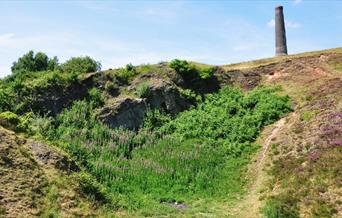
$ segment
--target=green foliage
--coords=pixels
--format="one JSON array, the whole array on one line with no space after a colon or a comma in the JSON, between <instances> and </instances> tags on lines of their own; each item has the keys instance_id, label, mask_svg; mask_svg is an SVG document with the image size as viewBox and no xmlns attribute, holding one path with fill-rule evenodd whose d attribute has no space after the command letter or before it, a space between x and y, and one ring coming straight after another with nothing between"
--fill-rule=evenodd
<instances>
[{"instance_id":1,"label":"green foliage","mask_svg":"<svg viewBox=\"0 0 342 218\"><path fill-rule=\"evenodd\" d=\"M108 196L104 187L100 184L93 178L88 174L84 172L80 172L82 173L77 174L77 179L79 183L79 186L81 190L81 192L85 194L89 197L96 201L103 203L109 203L110 201L110 196Z\"/></svg>"},{"instance_id":2,"label":"green foliage","mask_svg":"<svg viewBox=\"0 0 342 218\"><path fill-rule=\"evenodd\" d=\"M201 103L196 107L182 113L175 118L160 111L149 110L146 115L143 129L136 132L120 129L111 129L99 122L93 114L96 105L94 101L78 101L69 109L62 112L45 132L41 131L47 139L53 141L70 153L93 177L81 178L84 192L93 193L95 199L104 199L111 204L130 209L153 208L165 199L180 202L187 202L197 198L231 198L242 193L244 184L243 177L243 170L249 160L249 156L259 147L252 144L263 126L275 121L281 116L290 110L288 98L275 94L276 89L264 88L259 88L245 95L239 90L234 88L226 88L218 93L207 96L205 101ZM104 188L98 188L98 181ZM97 183L91 178L96 178Z\"/></svg>"},{"instance_id":3,"label":"green foliage","mask_svg":"<svg viewBox=\"0 0 342 218\"><path fill-rule=\"evenodd\" d=\"M88 93L89 95L89 99L95 106L99 106L103 105L104 101L104 99L103 98L100 90L94 87L95 88L90 89Z\"/></svg>"},{"instance_id":4,"label":"green foliage","mask_svg":"<svg viewBox=\"0 0 342 218\"><path fill-rule=\"evenodd\" d=\"M127 83L134 77L140 73L136 70L136 68L131 64L127 64L125 67L125 68L118 69L115 73L115 76L122 82Z\"/></svg>"},{"instance_id":5,"label":"green foliage","mask_svg":"<svg viewBox=\"0 0 342 218\"><path fill-rule=\"evenodd\" d=\"M125 68L127 71L131 71L134 70L135 67L130 63L126 65Z\"/></svg>"},{"instance_id":6,"label":"green foliage","mask_svg":"<svg viewBox=\"0 0 342 218\"><path fill-rule=\"evenodd\" d=\"M265 205L262 209L262 213L268 218L298 218L299 216L298 206L294 205L296 207L293 207L293 202L286 201L286 199L281 199L283 200L277 199L271 199L267 201Z\"/></svg>"},{"instance_id":7,"label":"green foliage","mask_svg":"<svg viewBox=\"0 0 342 218\"><path fill-rule=\"evenodd\" d=\"M313 111L305 111L301 113L300 119L303 121L309 121L315 116L315 112Z\"/></svg>"},{"instance_id":8,"label":"green foliage","mask_svg":"<svg viewBox=\"0 0 342 218\"><path fill-rule=\"evenodd\" d=\"M33 51L30 51L24 55L17 60L17 61L13 63L12 68L11 68L13 73L35 72L42 71L50 70L54 70L57 69L58 65L58 61L57 57L55 57L51 59L44 53L43 52L39 52L35 54L34 53Z\"/></svg>"},{"instance_id":9,"label":"green foliage","mask_svg":"<svg viewBox=\"0 0 342 218\"><path fill-rule=\"evenodd\" d=\"M30 120L33 114L31 113L27 113L22 116L18 116L18 115L9 111L4 112L0 113L0 125L4 126L6 128L11 129L15 131L28 131L28 130L30 124Z\"/></svg>"},{"instance_id":10,"label":"green foliage","mask_svg":"<svg viewBox=\"0 0 342 218\"><path fill-rule=\"evenodd\" d=\"M165 112L160 110L154 110L150 109L148 110L147 111L145 115L144 124L144 126L143 127L149 130L154 130L159 128L165 124L171 121L171 116Z\"/></svg>"},{"instance_id":11,"label":"green foliage","mask_svg":"<svg viewBox=\"0 0 342 218\"><path fill-rule=\"evenodd\" d=\"M51 130L53 121L53 117L43 116L32 114L29 119L28 132L33 135L35 134L41 136L48 135Z\"/></svg>"},{"instance_id":12,"label":"green foliage","mask_svg":"<svg viewBox=\"0 0 342 218\"><path fill-rule=\"evenodd\" d=\"M253 91L245 97L238 89L230 88L225 88L218 94L208 94L204 103L199 104L196 109L187 111L181 114L174 120L161 128L162 134L175 134L183 138L201 138L204 140L211 139L221 143L243 143L247 141L253 141L257 136L261 127L271 123L278 119L282 115L290 110L290 106L288 102L288 97L278 97L271 88L260 88Z\"/></svg>"},{"instance_id":13,"label":"green foliage","mask_svg":"<svg viewBox=\"0 0 342 218\"><path fill-rule=\"evenodd\" d=\"M199 70L199 77L202 79L208 79L212 77L214 73L214 68L210 67L205 67L207 68L203 68Z\"/></svg>"},{"instance_id":14,"label":"green foliage","mask_svg":"<svg viewBox=\"0 0 342 218\"><path fill-rule=\"evenodd\" d=\"M202 102L202 98L201 96L196 94L193 90L189 89L181 89L180 92L180 94L192 103L195 104L201 102Z\"/></svg>"},{"instance_id":15,"label":"green foliage","mask_svg":"<svg viewBox=\"0 0 342 218\"><path fill-rule=\"evenodd\" d=\"M115 92L118 88L114 82L108 82L110 81L106 82L105 87L106 90L110 93Z\"/></svg>"},{"instance_id":16,"label":"green foliage","mask_svg":"<svg viewBox=\"0 0 342 218\"><path fill-rule=\"evenodd\" d=\"M199 68L189 63L185 60L181 60L175 59L169 63L169 66L182 76L184 79L190 81L194 79L208 79L212 77L214 73L214 68L210 67L205 67Z\"/></svg>"},{"instance_id":17,"label":"green foliage","mask_svg":"<svg viewBox=\"0 0 342 218\"><path fill-rule=\"evenodd\" d=\"M13 93L11 93L8 89L4 89L0 88L0 112L7 111L11 111L14 104L13 99Z\"/></svg>"},{"instance_id":18,"label":"green foliage","mask_svg":"<svg viewBox=\"0 0 342 218\"><path fill-rule=\"evenodd\" d=\"M84 57L74 57L62 64L61 67L62 72L78 74L84 73L95 72L100 70L101 68L101 64L90 57L88 56Z\"/></svg>"},{"instance_id":19,"label":"green foliage","mask_svg":"<svg viewBox=\"0 0 342 218\"><path fill-rule=\"evenodd\" d=\"M15 130L20 123L20 119L19 116L14 113L10 112L11 111L8 111L0 113L0 125L5 126L3 127L9 128Z\"/></svg>"},{"instance_id":20,"label":"green foliage","mask_svg":"<svg viewBox=\"0 0 342 218\"><path fill-rule=\"evenodd\" d=\"M144 82L140 84L136 87L135 93L138 97L143 98L145 98L149 96L150 92L150 87L149 83L145 82Z\"/></svg>"}]
</instances>

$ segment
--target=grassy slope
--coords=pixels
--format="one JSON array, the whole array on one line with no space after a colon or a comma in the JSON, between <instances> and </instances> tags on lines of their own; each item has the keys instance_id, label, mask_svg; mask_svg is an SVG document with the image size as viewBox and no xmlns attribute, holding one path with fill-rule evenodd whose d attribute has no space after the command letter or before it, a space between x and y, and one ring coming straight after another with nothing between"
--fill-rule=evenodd
<instances>
[{"instance_id":1,"label":"grassy slope","mask_svg":"<svg viewBox=\"0 0 342 218\"><path fill-rule=\"evenodd\" d=\"M190 216L205 217L209 216L222 217L261 217L265 216L259 211L272 199L277 199L279 204L268 210L268 216L272 218L272 209L282 213L284 217L296 216L307 217L341 217L341 209L342 195L339 177L339 168L342 154L341 143L342 132L340 120L342 109L341 89L342 67L342 48L320 51L265 59L237 64L221 66L228 71L242 70L242 72L252 70L263 75L262 84L271 85L281 85L285 93L290 96L294 104L295 112L285 119L283 125L279 129L275 127L277 124L267 127L259 138L258 143L263 145L268 144L266 150L262 149L255 157L255 161L250 165L249 176L250 185L245 196L241 199L227 201L203 202L196 202L202 206L194 210L190 208L180 214L186 217ZM328 117L335 117L332 126L333 130L327 135L320 130L320 126L329 124ZM296 177L298 169L303 172L300 177ZM261 163L259 157L265 155ZM314 157L317 152L319 157Z\"/></svg>"},{"instance_id":2,"label":"grassy slope","mask_svg":"<svg viewBox=\"0 0 342 218\"><path fill-rule=\"evenodd\" d=\"M103 213L96 209L94 203L80 194L80 189L77 174L57 169L54 165L43 163L33 155L29 143L33 143L33 140L28 140L23 137L18 135L13 132L0 127L0 173L1 177L0 182L0 217L72 217L99 216Z\"/></svg>"},{"instance_id":3,"label":"grassy slope","mask_svg":"<svg viewBox=\"0 0 342 218\"><path fill-rule=\"evenodd\" d=\"M290 205L304 217L328 217L334 213L336 217L342 216L341 212L342 192L339 178L340 172L342 150L339 144L341 140L341 125L340 115L342 111L341 84L342 49L333 49L322 51L305 53L301 54L260 60L223 66L225 70L230 71L239 70L244 71L253 70L258 73L263 73L263 84L280 85L284 88L284 93L289 94L295 105L296 109L293 115L286 120L284 127L269 139L273 126L266 127L259 139L260 144L264 144L267 139L271 140L270 149L266 151L266 157L261 165L263 170L259 173L250 174L250 186L253 200L245 202L244 199L233 201L200 202L204 200L193 203L203 206L195 209L189 208L184 212L180 212L184 216L193 216L202 217L213 216L222 217L226 216L241 217L257 217L258 207L249 207L256 205L264 205L270 198ZM46 194L44 208L32 207L31 214L44 213L51 213L74 216L79 213L85 215L89 213L102 214L93 208L91 201L79 197L76 185L72 181L72 176L62 174L54 169L45 169L33 163L28 164L34 166L31 172L12 171L7 180L0 180L11 189L11 180L22 181L16 178L23 178L25 183L31 185L37 183L43 186ZM75 198L79 199L73 209L62 211L65 205L62 200L53 205L48 204L56 198L67 199L64 203L70 204ZM36 180L32 183L26 175L35 173L42 178L42 184ZM256 169L260 155L256 155L256 161L250 165L251 172ZM18 196L27 196L31 199L33 195L30 190ZM5 211L3 205L0 205L0 214ZM1 172L5 172L5 168L1 165ZM293 172L299 172L299 177L295 176ZM133 213L126 216L138 216ZM119 217L125 214L117 213ZM252 181L258 181L257 185ZM248 198L250 193L246 193Z\"/></svg>"},{"instance_id":4,"label":"grassy slope","mask_svg":"<svg viewBox=\"0 0 342 218\"><path fill-rule=\"evenodd\" d=\"M250 180L258 182L262 176L263 183L256 185L252 181L250 193L257 191L258 199L243 201L243 209L237 212L232 208L234 217L259 217L254 206L267 204L266 214L270 217L277 217L274 212L280 210L284 217L298 216L305 217L340 217L342 197L340 176L341 171L342 141L342 94L342 74L341 70L342 62L342 48L323 51L313 52L284 57L280 57L224 66L228 70L234 70L238 69L262 71L264 84L276 84L282 86L285 93L289 94L295 105L295 112L290 116L282 129L272 139L271 149L267 154L264 166L264 173L252 176ZM270 131L268 127L260 138L261 143L265 143ZM251 164L251 170L255 169L256 164ZM252 196L247 194L246 199ZM239 204L233 207L240 207Z\"/></svg>"}]
</instances>

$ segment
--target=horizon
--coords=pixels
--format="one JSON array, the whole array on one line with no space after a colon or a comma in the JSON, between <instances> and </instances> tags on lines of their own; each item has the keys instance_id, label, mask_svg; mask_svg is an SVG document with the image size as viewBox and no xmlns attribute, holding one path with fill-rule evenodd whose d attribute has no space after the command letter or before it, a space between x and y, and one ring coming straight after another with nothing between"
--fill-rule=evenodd
<instances>
[{"instance_id":1,"label":"horizon","mask_svg":"<svg viewBox=\"0 0 342 218\"><path fill-rule=\"evenodd\" d=\"M10 74L10 68L13 62L30 50L44 52L51 57L56 55L61 63L74 56L89 56L102 63L102 69L122 67L126 64L131 63L135 65L167 61L177 58L215 65L229 64L265 58L274 57L274 8L278 5L283 5L286 23L287 43L290 54L341 47L342 31L334 27L342 25L342 15L338 14L342 7L342 2L336 1L319 1L311 2L303 0L293 0L291 1L258 1L254 2L240 1L223 2L219 1L110 1L103 2L89 1L10 2L6 1L0 2L0 23L2 27L0 35L0 78Z\"/></svg>"}]
</instances>

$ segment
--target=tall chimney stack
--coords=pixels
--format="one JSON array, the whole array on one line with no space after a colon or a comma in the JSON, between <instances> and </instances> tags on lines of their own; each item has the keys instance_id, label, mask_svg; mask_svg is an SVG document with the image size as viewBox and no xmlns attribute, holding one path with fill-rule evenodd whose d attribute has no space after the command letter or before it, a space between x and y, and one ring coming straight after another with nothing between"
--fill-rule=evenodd
<instances>
[{"instance_id":1,"label":"tall chimney stack","mask_svg":"<svg viewBox=\"0 0 342 218\"><path fill-rule=\"evenodd\" d=\"M281 6L277 6L275 9L275 32L276 50L276 56L280 56L287 55L287 46L286 39L285 24L284 20L283 7Z\"/></svg>"}]
</instances>

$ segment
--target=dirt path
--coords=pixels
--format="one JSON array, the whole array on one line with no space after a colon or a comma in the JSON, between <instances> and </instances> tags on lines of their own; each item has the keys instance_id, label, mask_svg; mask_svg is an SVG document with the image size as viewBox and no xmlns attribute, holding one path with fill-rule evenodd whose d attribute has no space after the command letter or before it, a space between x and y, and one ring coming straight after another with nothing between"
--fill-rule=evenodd
<instances>
[{"instance_id":1,"label":"dirt path","mask_svg":"<svg viewBox=\"0 0 342 218\"><path fill-rule=\"evenodd\" d=\"M262 217L260 213L261 202L259 199L260 195L260 191L266 179L265 173L263 170L265 166L267 153L271 144L272 140L276 137L278 133L283 127L286 123L286 117L281 119L273 125L271 130L267 137L263 140L263 144L262 149L259 154L256 160L256 163L252 166L250 170L252 177L252 183L248 190L249 191L239 204L235 206L230 215L230 216L238 218L257 218Z\"/></svg>"}]
</instances>

